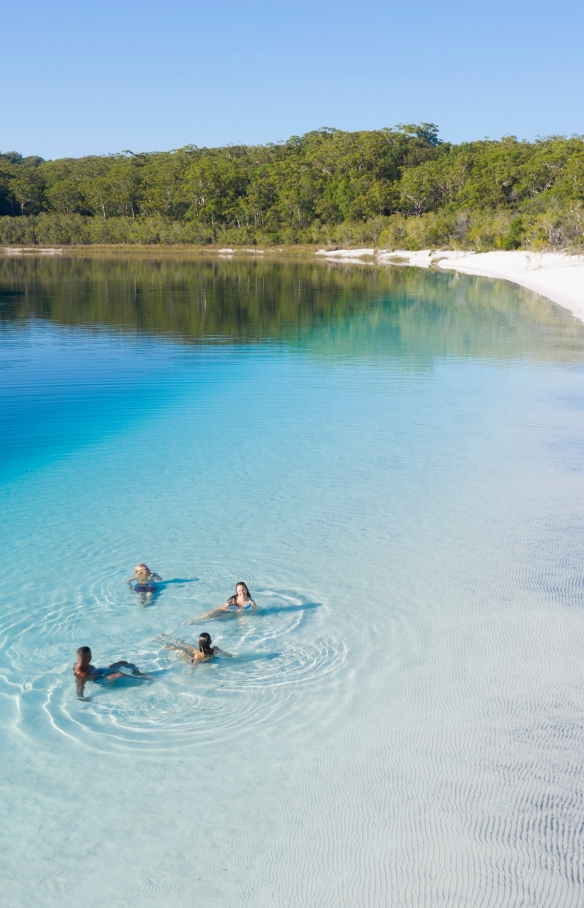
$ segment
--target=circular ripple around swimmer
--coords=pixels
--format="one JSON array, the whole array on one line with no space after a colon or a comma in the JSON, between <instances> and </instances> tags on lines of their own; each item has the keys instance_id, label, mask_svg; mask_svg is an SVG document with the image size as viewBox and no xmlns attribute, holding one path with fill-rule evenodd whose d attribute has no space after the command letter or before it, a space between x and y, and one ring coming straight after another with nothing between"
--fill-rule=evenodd
<instances>
[{"instance_id":1,"label":"circular ripple around swimmer","mask_svg":"<svg viewBox=\"0 0 584 908\"><path fill-rule=\"evenodd\" d=\"M37 679L29 696L22 696L21 710L24 729L32 724L26 717L27 708L38 710L42 698L42 708L54 729L90 749L104 751L139 747L140 751L159 752L223 740L236 730L252 728L269 721L284 708L289 712L289 701L299 685L317 684L340 666L347 652L329 640L320 639L311 643L285 646L278 652L247 652L233 660L219 659L193 669L170 652L149 659L142 656L139 662L154 676L152 681L129 678L114 685L87 683L85 691L88 701L77 701L73 679L68 672Z\"/></svg>"},{"instance_id":2,"label":"circular ripple around swimmer","mask_svg":"<svg viewBox=\"0 0 584 908\"><path fill-rule=\"evenodd\" d=\"M227 621L212 622L214 642L237 655L235 660L220 659L198 667L194 676L191 667L150 640L126 653L119 653L118 642L128 631L111 616L105 636L101 612L87 607L86 592L61 602L58 593L44 594L33 622L22 607L4 615L0 623L5 632L4 662L2 693L14 702L13 716L25 736L38 727L38 719L44 715L49 721L49 729L60 732L83 746L102 751L139 747L155 753L228 737L238 728L254 727L278 715L290 714L293 685L317 683L338 667L345 657L345 649L315 633L321 603L313 602L294 590L258 590L261 606L257 612L229 616ZM114 685L87 684L88 702L77 701L71 668L77 643L101 639L96 654L98 665L126 654L155 677L151 683L129 678ZM199 629L185 629L181 635L195 642ZM218 586L208 578L205 588ZM31 678L31 666L40 674ZM310 643L297 640L301 636Z\"/></svg>"},{"instance_id":3,"label":"circular ripple around swimmer","mask_svg":"<svg viewBox=\"0 0 584 908\"><path fill-rule=\"evenodd\" d=\"M346 657L346 650L344 646L334 646L331 641L321 639L309 644L299 644L279 652L251 654L243 654L230 665L230 671L222 682L222 688L227 689L231 686L235 689L241 686L265 689L303 683L315 683L325 675L336 670Z\"/></svg>"},{"instance_id":4,"label":"circular ripple around swimmer","mask_svg":"<svg viewBox=\"0 0 584 908\"><path fill-rule=\"evenodd\" d=\"M29 600L11 609L5 608L0 618L0 635L17 651L22 647L26 650L26 640L39 640L39 648L49 638L58 639L75 627L84 614L84 603L79 599L65 598L56 593L51 595L50 601L45 595L43 600L33 611L30 607ZM26 658L30 655L27 651Z\"/></svg>"},{"instance_id":5,"label":"circular ripple around swimmer","mask_svg":"<svg viewBox=\"0 0 584 908\"><path fill-rule=\"evenodd\" d=\"M190 577L180 581L173 578L158 585L155 594L146 595L137 593L132 587L128 585L127 580L133 573L131 568L122 578L119 573L94 578L84 587L83 594L88 606L100 613L107 613L115 615L124 614L128 609L149 607L173 600L180 590L183 594L193 581Z\"/></svg>"}]
</instances>

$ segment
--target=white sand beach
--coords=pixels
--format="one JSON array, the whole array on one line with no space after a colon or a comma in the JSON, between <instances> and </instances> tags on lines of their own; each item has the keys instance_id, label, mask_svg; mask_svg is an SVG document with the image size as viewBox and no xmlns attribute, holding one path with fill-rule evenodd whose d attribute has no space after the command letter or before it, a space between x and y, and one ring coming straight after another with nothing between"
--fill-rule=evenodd
<instances>
[{"instance_id":1,"label":"white sand beach","mask_svg":"<svg viewBox=\"0 0 584 908\"><path fill-rule=\"evenodd\" d=\"M323 255L332 260L349 261L365 261L372 257L380 264L407 264L419 267L434 267L487 277L509 280L546 297L570 311L584 322L584 256L518 251L497 251L482 253L446 250L424 250L412 252L408 250L378 251L370 248L331 251L319 250L317 255Z\"/></svg>"}]
</instances>

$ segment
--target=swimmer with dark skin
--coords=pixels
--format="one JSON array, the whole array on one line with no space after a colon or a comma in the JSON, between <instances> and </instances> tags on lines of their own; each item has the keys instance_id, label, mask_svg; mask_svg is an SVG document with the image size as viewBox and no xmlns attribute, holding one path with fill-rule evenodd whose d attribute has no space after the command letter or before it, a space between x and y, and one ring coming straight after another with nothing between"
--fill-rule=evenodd
<instances>
[{"instance_id":1,"label":"swimmer with dark skin","mask_svg":"<svg viewBox=\"0 0 584 908\"><path fill-rule=\"evenodd\" d=\"M82 646L77 651L77 661L73 666L77 691L77 699L84 700L89 699L84 696L84 686L87 681L104 681L108 683L112 683L124 677L128 677L128 673L118 670L127 667L131 672L131 676L148 680L152 680L152 676L141 672L135 665L124 660L118 661L105 668L98 668L91 664L92 654L91 649L87 646Z\"/></svg>"},{"instance_id":2,"label":"swimmer with dark skin","mask_svg":"<svg viewBox=\"0 0 584 908\"><path fill-rule=\"evenodd\" d=\"M208 619L216 617L226 612L235 612L242 613L248 610L255 610L257 606L251 595L247 586L243 581L236 584L236 590L235 595L231 596L224 604L215 608L210 611L185 622L185 624L193 624Z\"/></svg>"},{"instance_id":3,"label":"swimmer with dark skin","mask_svg":"<svg viewBox=\"0 0 584 908\"><path fill-rule=\"evenodd\" d=\"M217 646L213 646L211 638L208 633L204 632L199 636L198 648L179 639L170 637L164 633L158 638L166 648L178 653L179 657L190 663L195 667L200 662L210 661L214 656L221 655L230 658L236 658L232 655L222 650Z\"/></svg>"}]
</instances>

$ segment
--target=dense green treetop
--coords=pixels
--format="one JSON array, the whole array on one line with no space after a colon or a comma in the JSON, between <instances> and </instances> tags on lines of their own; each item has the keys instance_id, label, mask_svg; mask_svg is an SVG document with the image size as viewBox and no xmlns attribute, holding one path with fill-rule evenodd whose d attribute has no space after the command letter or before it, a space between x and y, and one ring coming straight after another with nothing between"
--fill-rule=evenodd
<instances>
[{"instance_id":1,"label":"dense green treetop","mask_svg":"<svg viewBox=\"0 0 584 908\"><path fill-rule=\"evenodd\" d=\"M0 154L0 217L7 218L42 217L33 224L37 243L40 225L57 237L59 229L74 238L75 229L85 233L80 242L114 241L139 242L353 242L341 225L351 225L356 238L360 225L371 225L370 238L376 245L386 231L386 244L417 246L424 236L431 245L433 229L439 242L445 232L452 243L512 248L534 241L541 233L550 245L579 244L584 236L584 137L551 137L527 143L512 137L458 144L441 143L434 123L358 132L321 129L276 145L234 146L212 149L189 146L175 151L137 154L128 151L113 155L48 161L11 152ZM119 220L118 229L84 225L73 218ZM25 242L15 228L5 224L0 230L0 242ZM167 233L172 222L178 225L167 240L160 235L162 223ZM130 228L127 220L144 222Z\"/></svg>"}]
</instances>

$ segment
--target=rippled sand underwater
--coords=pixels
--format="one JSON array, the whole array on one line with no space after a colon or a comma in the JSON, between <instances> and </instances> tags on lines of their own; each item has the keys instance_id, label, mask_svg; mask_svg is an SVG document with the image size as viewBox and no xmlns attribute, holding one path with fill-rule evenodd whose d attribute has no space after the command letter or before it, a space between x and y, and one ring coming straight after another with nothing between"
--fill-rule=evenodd
<instances>
[{"instance_id":1,"label":"rippled sand underwater","mask_svg":"<svg viewBox=\"0 0 584 908\"><path fill-rule=\"evenodd\" d=\"M543 299L500 282L398 269L392 271L274 262L129 260L0 260L0 537L4 576L0 614L1 903L8 906L129 905L352 906L583 906L584 514L584 326ZM91 644L97 666L125 657L153 675L153 681L86 686L89 702L77 701L71 670L78 645ZM163 632L194 642L204 628L220 647L237 655L192 669L155 640ZM240 578L248 583L260 610L192 625L183 623L224 600ZM167 581L145 605L123 583L143 559Z\"/></svg>"}]
</instances>

